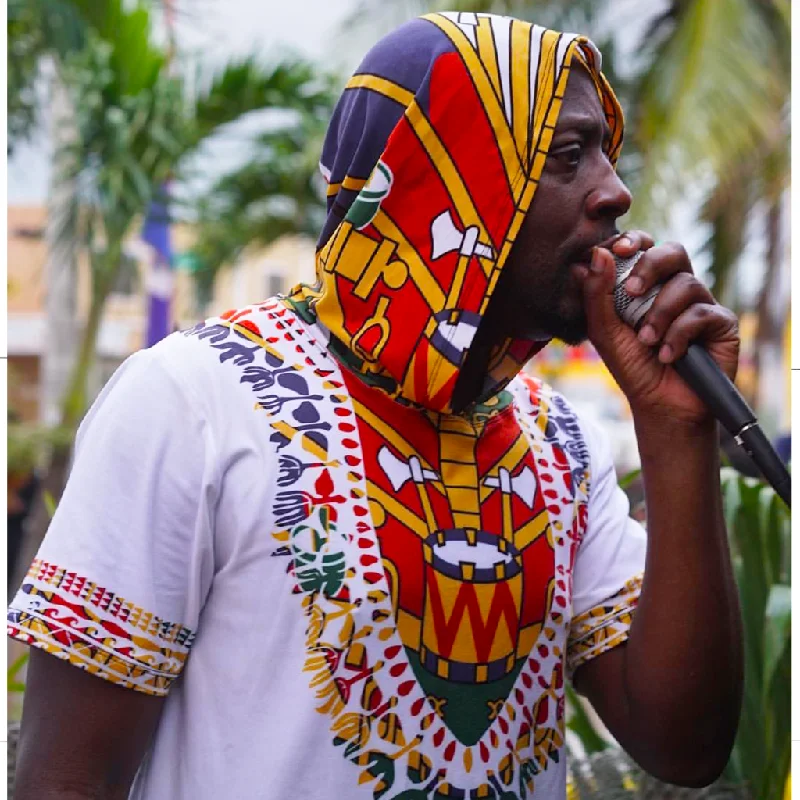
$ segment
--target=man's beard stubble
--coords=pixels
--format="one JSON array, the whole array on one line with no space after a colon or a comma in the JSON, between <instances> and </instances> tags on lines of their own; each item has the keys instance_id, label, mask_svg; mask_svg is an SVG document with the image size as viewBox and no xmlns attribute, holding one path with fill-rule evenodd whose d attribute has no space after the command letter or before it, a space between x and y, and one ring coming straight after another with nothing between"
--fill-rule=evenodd
<instances>
[{"instance_id":1,"label":"man's beard stubble","mask_svg":"<svg viewBox=\"0 0 800 800\"><path fill-rule=\"evenodd\" d=\"M558 273L558 279L549 287L529 285L526 292L518 294L519 304L517 311L519 329L525 332L520 338L530 339L553 338L559 339L572 346L579 345L588 338L587 321L580 287L569 270L566 269Z\"/></svg>"}]
</instances>

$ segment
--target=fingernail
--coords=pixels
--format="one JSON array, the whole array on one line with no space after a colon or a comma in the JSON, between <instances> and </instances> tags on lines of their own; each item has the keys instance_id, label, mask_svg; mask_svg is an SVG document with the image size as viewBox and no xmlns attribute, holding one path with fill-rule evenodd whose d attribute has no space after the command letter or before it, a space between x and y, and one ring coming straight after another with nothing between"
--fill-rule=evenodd
<instances>
[{"instance_id":1,"label":"fingernail","mask_svg":"<svg viewBox=\"0 0 800 800\"><path fill-rule=\"evenodd\" d=\"M590 266L591 271L595 274L601 274L603 271L603 269L598 247L594 247L592 250L592 255L591 259Z\"/></svg>"},{"instance_id":2,"label":"fingernail","mask_svg":"<svg viewBox=\"0 0 800 800\"><path fill-rule=\"evenodd\" d=\"M626 291L630 294L638 294L642 291L643 287L643 279L637 276L633 276L628 278L625 285Z\"/></svg>"},{"instance_id":3,"label":"fingernail","mask_svg":"<svg viewBox=\"0 0 800 800\"><path fill-rule=\"evenodd\" d=\"M647 323L639 332L639 338L641 342L647 345L653 345L657 340L656 332L653 326Z\"/></svg>"},{"instance_id":4,"label":"fingernail","mask_svg":"<svg viewBox=\"0 0 800 800\"><path fill-rule=\"evenodd\" d=\"M670 345L664 344L659 351L659 360L663 363L667 363L671 360L672 356L672 349Z\"/></svg>"},{"instance_id":5,"label":"fingernail","mask_svg":"<svg viewBox=\"0 0 800 800\"><path fill-rule=\"evenodd\" d=\"M624 247L631 247L633 243L631 239L624 235L618 239L614 242L614 246L621 245Z\"/></svg>"}]
</instances>

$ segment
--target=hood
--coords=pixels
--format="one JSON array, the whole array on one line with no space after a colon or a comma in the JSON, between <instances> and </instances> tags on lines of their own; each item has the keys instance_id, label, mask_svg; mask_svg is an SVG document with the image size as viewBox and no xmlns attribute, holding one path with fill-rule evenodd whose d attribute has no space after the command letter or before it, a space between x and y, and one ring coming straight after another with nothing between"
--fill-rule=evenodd
<instances>
[{"instance_id":1,"label":"hood","mask_svg":"<svg viewBox=\"0 0 800 800\"><path fill-rule=\"evenodd\" d=\"M609 155L615 163L622 141L622 112L600 69L601 55L587 38L548 30L522 21L488 14L440 13L414 19L383 39L370 51L340 98L328 129L320 166L328 184L328 217L317 246L317 285L296 287L292 299L318 322L330 337L331 351L351 369L395 399L448 414L456 381L522 221L534 197L560 109L571 63L577 57L593 76L612 131ZM507 340L495 352L479 401L487 398L504 386L545 342Z\"/></svg>"}]
</instances>

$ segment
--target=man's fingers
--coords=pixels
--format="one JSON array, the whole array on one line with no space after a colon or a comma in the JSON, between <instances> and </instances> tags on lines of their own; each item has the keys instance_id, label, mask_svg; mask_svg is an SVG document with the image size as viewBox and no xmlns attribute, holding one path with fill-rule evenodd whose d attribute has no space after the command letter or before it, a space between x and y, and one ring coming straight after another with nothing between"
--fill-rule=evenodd
<instances>
[{"instance_id":1,"label":"man's fingers","mask_svg":"<svg viewBox=\"0 0 800 800\"><path fill-rule=\"evenodd\" d=\"M716 304L697 303L690 306L673 321L663 338L658 353L659 360L666 364L671 363L685 354L690 343L697 341L718 342L727 339L735 339L738 335L738 322L736 316L729 310Z\"/></svg>"},{"instance_id":2,"label":"man's fingers","mask_svg":"<svg viewBox=\"0 0 800 800\"><path fill-rule=\"evenodd\" d=\"M619 326L621 322L616 312L613 299L616 271L614 259L610 251L603 247L595 247L593 253L590 269L584 282L584 297L587 316L591 330L600 328L606 329L610 326Z\"/></svg>"},{"instance_id":3,"label":"man's fingers","mask_svg":"<svg viewBox=\"0 0 800 800\"><path fill-rule=\"evenodd\" d=\"M615 255L624 258L626 258L641 250L647 250L654 246L654 241L651 235L641 230L626 231L626 232L614 241L610 248Z\"/></svg>"},{"instance_id":4,"label":"man's fingers","mask_svg":"<svg viewBox=\"0 0 800 800\"><path fill-rule=\"evenodd\" d=\"M638 296L646 292L655 284L664 283L675 274L682 272L693 274L691 262L687 253L683 246L677 243L667 243L647 250L633 268L625 284L626 291L633 296Z\"/></svg>"},{"instance_id":5,"label":"man's fingers","mask_svg":"<svg viewBox=\"0 0 800 800\"><path fill-rule=\"evenodd\" d=\"M639 332L640 341L649 346L654 346L660 342L672 324L686 309L695 304L705 304L714 305L715 301L708 288L690 273L678 273L669 280L659 292L651 308L647 313Z\"/></svg>"}]
</instances>

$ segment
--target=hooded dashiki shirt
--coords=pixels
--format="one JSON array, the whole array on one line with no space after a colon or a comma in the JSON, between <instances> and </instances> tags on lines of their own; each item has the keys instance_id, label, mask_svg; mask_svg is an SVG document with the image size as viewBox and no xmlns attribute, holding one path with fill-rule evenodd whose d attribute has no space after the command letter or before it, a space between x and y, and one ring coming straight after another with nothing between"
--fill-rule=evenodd
<instances>
[{"instance_id":1,"label":"hooded dashiki shirt","mask_svg":"<svg viewBox=\"0 0 800 800\"><path fill-rule=\"evenodd\" d=\"M334 112L322 155L329 211L317 254L317 283L205 321L129 358L104 389L80 428L74 468L48 534L7 615L10 635L122 687L167 698L154 742L135 780L132 796L149 800L442 798L564 798L566 790L564 683L578 666L626 640L641 583L646 540L617 484L608 442L556 392L519 370L541 344L509 340L494 354L482 395L461 415L450 412L455 382L541 175L571 65L577 60L593 75L612 133L608 156L615 162L623 136L621 110L600 71L600 55L587 39L487 14L447 13L417 18L377 43L348 84Z\"/></svg>"}]
</instances>

